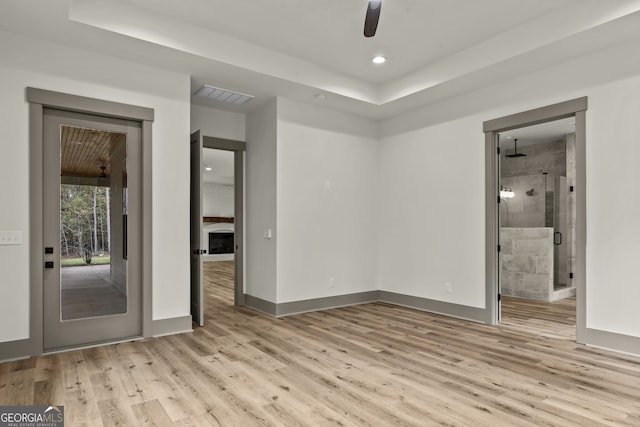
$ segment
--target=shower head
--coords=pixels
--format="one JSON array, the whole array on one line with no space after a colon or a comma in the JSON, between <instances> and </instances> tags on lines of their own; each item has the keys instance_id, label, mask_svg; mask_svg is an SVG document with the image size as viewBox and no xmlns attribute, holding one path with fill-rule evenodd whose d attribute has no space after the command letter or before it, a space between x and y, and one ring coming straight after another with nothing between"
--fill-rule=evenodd
<instances>
[{"instance_id":1,"label":"shower head","mask_svg":"<svg viewBox=\"0 0 640 427\"><path fill-rule=\"evenodd\" d=\"M524 157L527 155L522 153L517 153L517 140L519 139L514 139L514 153L509 155L505 155L505 157L510 158Z\"/></svg>"}]
</instances>

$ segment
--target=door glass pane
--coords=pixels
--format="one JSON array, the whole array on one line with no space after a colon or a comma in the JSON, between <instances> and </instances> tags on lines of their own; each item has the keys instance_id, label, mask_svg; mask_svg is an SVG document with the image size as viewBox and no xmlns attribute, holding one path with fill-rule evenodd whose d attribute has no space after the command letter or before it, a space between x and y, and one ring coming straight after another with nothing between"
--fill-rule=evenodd
<instances>
[{"instance_id":1,"label":"door glass pane","mask_svg":"<svg viewBox=\"0 0 640 427\"><path fill-rule=\"evenodd\" d=\"M61 125L60 249L61 281L60 293L61 309L61 320L67 320L127 313L127 269L125 253L127 235L124 227L126 212L123 206L125 199L123 182L126 178L126 134Z\"/></svg>"}]
</instances>

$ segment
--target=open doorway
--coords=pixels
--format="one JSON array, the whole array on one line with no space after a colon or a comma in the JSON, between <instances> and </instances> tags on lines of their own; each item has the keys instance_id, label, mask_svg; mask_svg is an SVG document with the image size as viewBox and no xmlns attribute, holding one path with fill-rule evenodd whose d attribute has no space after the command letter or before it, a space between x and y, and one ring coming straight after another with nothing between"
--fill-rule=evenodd
<instances>
[{"instance_id":1,"label":"open doorway","mask_svg":"<svg viewBox=\"0 0 640 427\"><path fill-rule=\"evenodd\" d=\"M575 328L571 327L575 332L575 341L583 344L587 333L586 322L586 146L586 112L589 104L586 96L567 101L505 116L484 122L486 170L485 174L486 192L486 303L487 323L496 324L501 323L503 298L501 292L503 266L502 259L501 220L505 219L500 215L508 215L503 206L503 199L512 198L514 191L503 184L500 169L502 165L501 156L510 155L509 159L530 159L515 152L515 135L508 133L515 130L566 119L574 119L568 123L575 123L575 144L569 143L575 147L575 154L570 153L575 159L575 185L567 184L571 192L575 208L575 217L569 241L576 241L571 250L571 261L568 268L571 281L565 282L558 280L548 293L552 294L557 291L573 292L570 288L575 288ZM544 217L546 222L546 206L555 202L556 193L560 198L560 191L556 191L556 185L562 185L562 179L553 181L550 177L544 184L545 213ZM549 311L542 305L554 303L531 301L529 309L534 312L544 312ZM522 181L524 196L530 199L536 195L535 187L526 188ZM552 238L549 244L558 243L560 238L553 226L540 228L550 228ZM507 152L503 153L500 148L501 136L506 140L508 135L514 137L505 144ZM555 190L547 196L547 188ZM544 170L537 171L540 176Z\"/></svg>"},{"instance_id":2,"label":"open doorway","mask_svg":"<svg viewBox=\"0 0 640 427\"><path fill-rule=\"evenodd\" d=\"M228 302L230 306L244 306L244 152L246 148L246 142L210 137L201 135L200 131L196 131L191 136L191 313L193 321L200 326L204 326L204 318L212 313L205 313L205 307L219 306L220 301Z\"/></svg>"},{"instance_id":3,"label":"open doorway","mask_svg":"<svg viewBox=\"0 0 640 427\"><path fill-rule=\"evenodd\" d=\"M202 192L203 208L202 241L206 248L206 253L203 257L203 279L205 309L214 305L212 299L216 300L215 304L234 305L235 261L235 203L234 170L234 152L204 147L203 152Z\"/></svg>"},{"instance_id":4,"label":"open doorway","mask_svg":"<svg viewBox=\"0 0 640 427\"><path fill-rule=\"evenodd\" d=\"M576 264L576 208L574 187L576 181L575 116L513 129L498 133L499 157L499 180L500 192L499 215L500 269L499 274L502 311L501 323L508 326L526 328L547 336L575 340L576 322L576 290L573 268Z\"/></svg>"}]
</instances>

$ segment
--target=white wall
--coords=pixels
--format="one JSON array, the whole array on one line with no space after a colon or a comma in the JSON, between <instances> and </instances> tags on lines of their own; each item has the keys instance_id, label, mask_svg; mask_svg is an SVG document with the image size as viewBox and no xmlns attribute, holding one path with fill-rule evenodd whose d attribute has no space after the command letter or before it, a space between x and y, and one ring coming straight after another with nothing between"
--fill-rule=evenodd
<instances>
[{"instance_id":1,"label":"white wall","mask_svg":"<svg viewBox=\"0 0 640 427\"><path fill-rule=\"evenodd\" d=\"M638 187L640 180L640 145L638 141L640 129L640 77L627 80L592 89L589 93L589 109L587 116L587 327L640 337L640 316L638 306L640 299L640 277L637 266L640 255L640 202Z\"/></svg>"},{"instance_id":2,"label":"white wall","mask_svg":"<svg viewBox=\"0 0 640 427\"><path fill-rule=\"evenodd\" d=\"M245 136L246 118L244 114L240 113L226 111L208 107L192 104L191 107L191 133L200 130L203 136L208 136L234 140L245 141Z\"/></svg>"},{"instance_id":3,"label":"white wall","mask_svg":"<svg viewBox=\"0 0 640 427\"><path fill-rule=\"evenodd\" d=\"M376 211L377 125L371 121L326 109L278 98L247 116L247 294L278 303L376 290ZM272 239L265 239L264 229L272 229ZM335 278L335 287L329 287L329 278ZM330 191L324 190L327 180L331 187Z\"/></svg>"},{"instance_id":4,"label":"white wall","mask_svg":"<svg viewBox=\"0 0 640 427\"><path fill-rule=\"evenodd\" d=\"M382 290L476 307L484 309L485 299L484 279L485 275L484 186L484 135L476 120L460 120L392 137L382 138L380 145L380 174L378 180L378 242L379 288ZM452 294L445 293L446 282L452 284Z\"/></svg>"},{"instance_id":5,"label":"white wall","mask_svg":"<svg viewBox=\"0 0 640 427\"><path fill-rule=\"evenodd\" d=\"M640 198L636 196L640 173L640 147L637 141L640 129L640 72L637 62L634 70L622 50L619 56L608 50L469 94L436 107L428 107L405 116L388 120L382 126L380 192L380 219L390 216L395 230L381 234L380 242L380 288L392 291L479 307L483 307L484 285L484 137L482 131L482 121L583 96L588 96L586 148L587 152L587 294L587 327L640 337L640 326L637 303L640 299L640 281L635 264L640 257ZM475 104L475 114L464 118L444 120L448 116L461 115ZM444 281L452 282L454 293L444 294ZM622 70L635 76L613 82ZM424 124L436 119L445 123L419 126L420 115ZM405 245L402 255L394 253Z\"/></svg>"},{"instance_id":6,"label":"white wall","mask_svg":"<svg viewBox=\"0 0 640 427\"><path fill-rule=\"evenodd\" d=\"M377 142L377 128L374 122L345 114L278 98L278 192L277 218L279 230L277 256L278 267L277 296L278 303L376 290L376 185L378 155ZM329 287L329 278L335 278L335 287ZM330 184L330 190L325 189L326 182Z\"/></svg>"},{"instance_id":7,"label":"white wall","mask_svg":"<svg viewBox=\"0 0 640 427\"><path fill-rule=\"evenodd\" d=\"M234 188L232 185L228 185L213 183L203 183L203 216L216 217L234 217Z\"/></svg>"},{"instance_id":8,"label":"white wall","mask_svg":"<svg viewBox=\"0 0 640 427\"><path fill-rule=\"evenodd\" d=\"M277 102L275 98L268 103L250 113L247 117L246 139L247 147L245 160L246 164L246 191L245 195L246 203L245 207L246 217L245 253L246 257L245 272L245 293L272 302L276 302L276 285L277 281L276 260L276 245L278 234L276 227L277 210L276 205L277 195L276 180L277 158L276 154L277 146ZM272 229L272 238L268 239L263 236L266 229Z\"/></svg>"},{"instance_id":9,"label":"white wall","mask_svg":"<svg viewBox=\"0 0 640 427\"><path fill-rule=\"evenodd\" d=\"M189 154L187 140L189 129L189 77L89 52L25 38L14 34L0 32L0 113L3 117L0 164L0 230L22 230L25 242L22 246L0 247L0 334L0 342L24 339L29 337L29 223L28 184L29 180L28 129L28 104L25 98L25 90L27 86L149 107L155 110L153 129L153 318L158 319L189 315L189 202L188 198L189 172Z\"/></svg>"}]
</instances>

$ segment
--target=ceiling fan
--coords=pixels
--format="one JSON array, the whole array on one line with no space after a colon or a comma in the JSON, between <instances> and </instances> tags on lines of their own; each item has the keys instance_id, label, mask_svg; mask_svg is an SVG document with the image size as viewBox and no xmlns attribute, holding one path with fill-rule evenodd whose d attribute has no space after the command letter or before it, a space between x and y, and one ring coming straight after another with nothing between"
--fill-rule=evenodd
<instances>
[{"instance_id":1,"label":"ceiling fan","mask_svg":"<svg viewBox=\"0 0 640 427\"><path fill-rule=\"evenodd\" d=\"M369 0L365 17L364 32L364 37L372 37L375 35L377 28L381 10L382 0Z\"/></svg>"}]
</instances>

